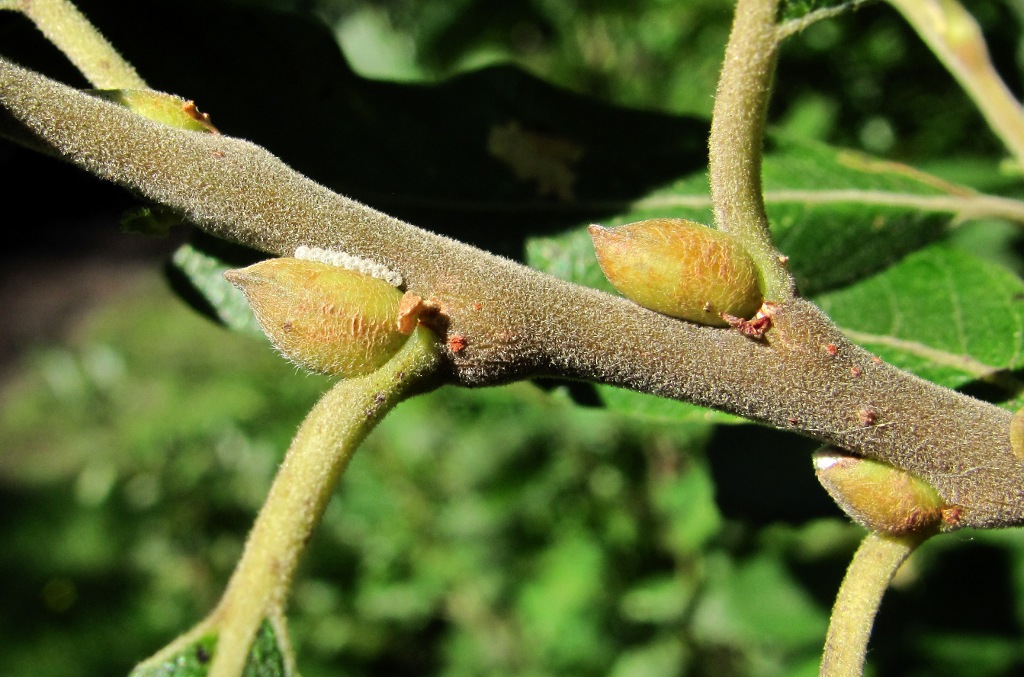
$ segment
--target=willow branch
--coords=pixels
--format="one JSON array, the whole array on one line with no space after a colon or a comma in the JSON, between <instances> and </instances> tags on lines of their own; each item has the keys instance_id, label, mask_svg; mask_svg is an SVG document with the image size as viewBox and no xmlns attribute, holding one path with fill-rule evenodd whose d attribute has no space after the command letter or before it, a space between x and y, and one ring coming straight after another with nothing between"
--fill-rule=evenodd
<instances>
[{"instance_id":1,"label":"willow branch","mask_svg":"<svg viewBox=\"0 0 1024 677\"><path fill-rule=\"evenodd\" d=\"M787 271L773 242L764 205L761 164L766 112L776 60L779 41L776 20L778 0L739 0L734 15L734 22L727 46L714 104L709 142L709 176L716 226L739 237L759 266L766 299L781 303L793 297L795 290L793 278Z\"/></svg>"},{"instance_id":2,"label":"willow branch","mask_svg":"<svg viewBox=\"0 0 1024 677\"><path fill-rule=\"evenodd\" d=\"M1014 457L1009 442L1009 412L953 392L879 362L847 340L818 308L797 298L779 307L768 341L753 341L732 330L701 326L647 311L624 299L574 285L407 224L326 189L298 173L258 146L232 138L173 129L0 60L0 105L40 143L87 170L180 211L210 234L276 254L291 254L300 244L336 249L381 263L403 274L410 291L438 301L449 320L448 334L461 336L459 351L445 354L445 378L451 383L482 387L540 375L590 380L716 408L784 429L794 430L909 471L932 483L946 502L961 506L961 526L1024 524L1024 460Z\"/></svg>"}]
</instances>

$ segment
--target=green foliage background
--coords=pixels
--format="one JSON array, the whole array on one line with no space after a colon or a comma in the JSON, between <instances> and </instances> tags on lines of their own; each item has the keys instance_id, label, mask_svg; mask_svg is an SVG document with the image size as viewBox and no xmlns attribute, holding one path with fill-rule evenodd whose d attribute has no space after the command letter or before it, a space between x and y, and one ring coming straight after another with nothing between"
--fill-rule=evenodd
<instances>
[{"instance_id":1,"label":"green foliage background","mask_svg":"<svg viewBox=\"0 0 1024 677\"><path fill-rule=\"evenodd\" d=\"M808 457L812 442L751 426L721 426L707 412L665 407L583 387L548 382L473 392L445 389L402 405L360 449L324 519L294 594L292 630L303 675L439 674L814 675L832 597L859 536L815 485ZM718 0L451 2L181 3L141 24L119 3L80 3L155 86L197 99L226 132L256 140L315 177L385 209L586 282L594 279L588 262L555 270L587 218L625 210L537 203L510 214L517 187L498 194L469 149L445 147L465 120L443 106L509 107L549 122L552 130L634 120L608 104L643 108L646 137L625 125L607 136L608 159L581 182L643 149L616 177L622 198L689 195L691 183L667 181L702 173L707 116L731 10ZM204 614L215 603L292 433L327 381L297 373L258 340L222 330L184 306L154 274L92 313L65 343L30 350L2 394L0 476L0 600L0 673L15 675L120 675ZM771 116L782 137L845 146L908 162L978 188L1012 195L1019 178L997 170L1002 152L944 72L890 10L873 6L812 28L786 45ZM886 600L870 656L878 675L1002 675L1024 667L1024 534L1015 532L953 535L925 546ZM848 322L888 336L886 319L855 312L886 288L926 297L935 266L957 267L966 283L948 297L959 303L997 288L1011 301L1020 284L1019 231L991 222L950 233L930 215L885 239L922 252L855 273L867 281L831 291L820 300ZM934 330L949 311L942 299L899 311L934 320L908 337L935 334L953 352L965 341L996 365L1016 370L1016 351L996 350L1020 325L1016 314L976 319L966 339ZM974 8L991 33L993 54L1013 85L1020 85L1018 4L992 2ZM318 12L333 26L357 71L422 83L410 88L357 80L336 57L329 39L292 14L250 14L247 3ZM2 49L77 83L25 24L0 16ZM505 70L431 87L446 77L510 59L555 85L601 100L563 97ZM906 360L933 378L1005 401L1015 393L990 393L985 383ZM321 139L341 99L362 105L367 118ZM216 40L192 51L173 47L199 23ZM780 182L802 178L779 153ZM838 175L824 150L813 167ZM446 114L455 118L446 132L431 132ZM368 129L384 141L360 147Z\"/></svg>"}]
</instances>

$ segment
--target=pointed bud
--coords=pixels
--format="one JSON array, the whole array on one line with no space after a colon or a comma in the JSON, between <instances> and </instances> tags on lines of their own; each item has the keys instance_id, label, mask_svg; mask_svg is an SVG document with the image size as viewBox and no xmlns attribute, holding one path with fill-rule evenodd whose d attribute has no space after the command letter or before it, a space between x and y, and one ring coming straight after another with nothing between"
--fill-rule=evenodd
<instances>
[{"instance_id":1,"label":"pointed bud","mask_svg":"<svg viewBox=\"0 0 1024 677\"><path fill-rule=\"evenodd\" d=\"M362 273L319 262L292 258L280 258L263 261L243 269L226 271L225 277L246 295L260 325L271 341L288 359L311 371L345 377L363 375L374 371L385 363L401 348L408 336L399 331L398 321L401 292L386 282Z\"/></svg>"},{"instance_id":2,"label":"pointed bud","mask_svg":"<svg viewBox=\"0 0 1024 677\"><path fill-rule=\"evenodd\" d=\"M195 103L177 96L156 91L141 89L121 89L117 90L95 90L90 93L96 96L119 104L146 118L177 128L193 131L218 133L213 125L208 114L202 113L196 108Z\"/></svg>"},{"instance_id":3,"label":"pointed bud","mask_svg":"<svg viewBox=\"0 0 1024 677\"><path fill-rule=\"evenodd\" d=\"M851 518L872 531L894 534L918 533L936 530L944 520L953 527L959 513L946 505L933 487L923 480L907 472L884 463L851 455L833 447L826 447L814 454L813 460L816 476L833 499Z\"/></svg>"},{"instance_id":4,"label":"pointed bud","mask_svg":"<svg viewBox=\"0 0 1024 677\"><path fill-rule=\"evenodd\" d=\"M663 218L643 221L613 228L591 225L590 230L599 263L606 277L622 294L644 307L668 315L707 325L728 326L721 314L750 319L757 311L763 302L757 267L740 243L733 236L688 220Z\"/></svg>"}]
</instances>

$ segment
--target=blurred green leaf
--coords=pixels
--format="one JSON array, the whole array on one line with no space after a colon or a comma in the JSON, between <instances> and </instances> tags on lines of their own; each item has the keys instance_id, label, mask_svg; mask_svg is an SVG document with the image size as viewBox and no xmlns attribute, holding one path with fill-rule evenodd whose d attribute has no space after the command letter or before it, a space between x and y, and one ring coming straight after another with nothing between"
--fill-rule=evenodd
<instances>
[{"instance_id":1,"label":"blurred green leaf","mask_svg":"<svg viewBox=\"0 0 1024 677\"><path fill-rule=\"evenodd\" d=\"M851 7L859 0L782 0L779 10L780 18L784 20L801 18L814 11L829 8Z\"/></svg>"},{"instance_id":2,"label":"blurred green leaf","mask_svg":"<svg viewBox=\"0 0 1024 677\"><path fill-rule=\"evenodd\" d=\"M179 226L186 222L180 213L159 205L151 205L132 209L123 214L121 218L121 229L127 233L135 233L158 237L167 237L170 233L172 227Z\"/></svg>"},{"instance_id":3,"label":"blurred green leaf","mask_svg":"<svg viewBox=\"0 0 1024 677\"><path fill-rule=\"evenodd\" d=\"M816 301L851 338L884 359L937 383L955 388L977 381L997 386L1003 394L995 400L1006 400L1018 395L1024 385L1011 372L1020 368L1024 360L1024 284L1016 275L966 253L938 243L911 255L893 267L858 284L817 297Z\"/></svg>"},{"instance_id":4,"label":"blurred green leaf","mask_svg":"<svg viewBox=\"0 0 1024 677\"><path fill-rule=\"evenodd\" d=\"M736 416L684 402L667 399L610 386L599 385L595 388L603 404L610 409L645 419L681 423L729 424L736 423L746 423L746 420Z\"/></svg>"},{"instance_id":5,"label":"blurred green leaf","mask_svg":"<svg viewBox=\"0 0 1024 677\"><path fill-rule=\"evenodd\" d=\"M757 554L748 559L731 562L716 558L709 573L708 588L694 615L695 632L705 641L754 647L769 660L781 660L786 653L818 649L828 621L828 613L805 592L779 559L765 554Z\"/></svg>"},{"instance_id":6,"label":"blurred green leaf","mask_svg":"<svg viewBox=\"0 0 1024 677\"><path fill-rule=\"evenodd\" d=\"M661 577L655 579L643 581L623 595L620 606L623 615L630 620L636 622L662 623L681 620L696 592L696 581L679 577Z\"/></svg>"},{"instance_id":7,"label":"blurred green leaf","mask_svg":"<svg viewBox=\"0 0 1024 677\"><path fill-rule=\"evenodd\" d=\"M608 646L600 641L601 633L599 614L606 571L603 552L598 543L583 533L566 533L538 560L536 573L526 578L518 600L519 613L530 623L523 625L524 639L558 671L572 668L592 670L612 659Z\"/></svg>"},{"instance_id":8,"label":"blurred green leaf","mask_svg":"<svg viewBox=\"0 0 1024 677\"><path fill-rule=\"evenodd\" d=\"M217 637L215 632L202 637L158 665L148 665L132 671L130 677L205 677L217 643Z\"/></svg>"},{"instance_id":9,"label":"blurred green leaf","mask_svg":"<svg viewBox=\"0 0 1024 677\"><path fill-rule=\"evenodd\" d=\"M286 653L288 652L287 641L278 637L278 633L272 622L265 618L256 634L244 669L241 677L290 677L293 673L287 669Z\"/></svg>"},{"instance_id":10,"label":"blurred green leaf","mask_svg":"<svg viewBox=\"0 0 1024 677\"><path fill-rule=\"evenodd\" d=\"M649 2L625 3L620 0L511 2L498 6L485 0L459 0L455 2L424 2L420 0L392 0L386 3L345 4L346 12L330 0L318 0L321 5L333 6L342 46L358 71L397 61L385 77L406 80L413 73L424 79L438 79L488 64L514 62L535 73L543 72L549 81L615 101L645 107L656 100L660 108L707 114L719 66L718 59L730 25L730 9L716 0L690 0L684 3ZM391 28L370 45L366 38L383 24ZM415 61L416 73L401 57Z\"/></svg>"},{"instance_id":11,"label":"blurred green leaf","mask_svg":"<svg viewBox=\"0 0 1024 677\"><path fill-rule=\"evenodd\" d=\"M778 136L768 141L763 168L766 204L776 245L787 257L802 293L814 294L867 276L899 260L902 256L946 235L946 228L953 219L968 209L975 191L945 181L903 164L873 157L862 153ZM1024 205L1019 205L1018 213L1024 216Z\"/></svg>"},{"instance_id":12,"label":"blurred green leaf","mask_svg":"<svg viewBox=\"0 0 1024 677\"><path fill-rule=\"evenodd\" d=\"M990 675L1010 675L1017 672L1024 661L1024 651L1017 637L976 636L966 633L938 633L916 640L933 657L935 668L942 671L941 674L968 677L984 677Z\"/></svg>"},{"instance_id":13,"label":"blurred green leaf","mask_svg":"<svg viewBox=\"0 0 1024 677\"><path fill-rule=\"evenodd\" d=\"M625 652L617 658L610 671L611 677L668 677L685 674L688 662L688 653L684 644L679 638L668 635L656 639L648 644Z\"/></svg>"},{"instance_id":14,"label":"blurred green leaf","mask_svg":"<svg viewBox=\"0 0 1024 677\"><path fill-rule=\"evenodd\" d=\"M233 330L254 336L262 337L263 333L244 294L224 278L224 272L240 266L226 262L216 250L227 246L212 244L209 238L199 238L197 242L181 245L172 256L169 272L178 292L199 312L212 318Z\"/></svg>"},{"instance_id":15,"label":"blurred green leaf","mask_svg":"<svg viewBox=\"0 0 1024 677\"><path fill-rule=\"evenodd\" d=\"M723 522L714 499L715 488L708 468L704 463L688 463L680 471L664 473L653 482L653 497L654 505L664 520L665 528L661 536L665 546L672 552L689 554L698 552L722 530Z\"/></svg>"},{"instance_id":16,"label":"blurred green leaf","mask_svg":"<svg viewBox=\"0 0 1024 677\"><path fill-rule=\"evenodd\" d=\"M158 664L142 666L131 673L130 677L205 677L215 654L217 642L217 633L213 632L198 639ZM272 623L265 618L256 633L241 677L288 677L292 674L287 670L285 656L287 650L279 639Z\"/></svg>"}]
</instances>

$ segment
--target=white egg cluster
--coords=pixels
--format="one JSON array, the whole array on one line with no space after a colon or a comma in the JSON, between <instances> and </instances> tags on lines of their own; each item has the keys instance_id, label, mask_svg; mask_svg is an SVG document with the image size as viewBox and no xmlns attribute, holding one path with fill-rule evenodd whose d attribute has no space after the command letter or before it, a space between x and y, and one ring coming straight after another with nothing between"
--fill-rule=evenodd
<instances>
[{"instance_id":1,"label":"white egg cluster","mask_svg":"<svg viewBox=\"0 0 1024 677\"><path fill-rule=\"evenodd\" d=\"M294 258L319 262L362 273L387 282L396 288L401 286L404 281L400 274L379 263L343 252L315 247L303 246L298 247L295 251Z\"/></svg>"}]
</instances>

